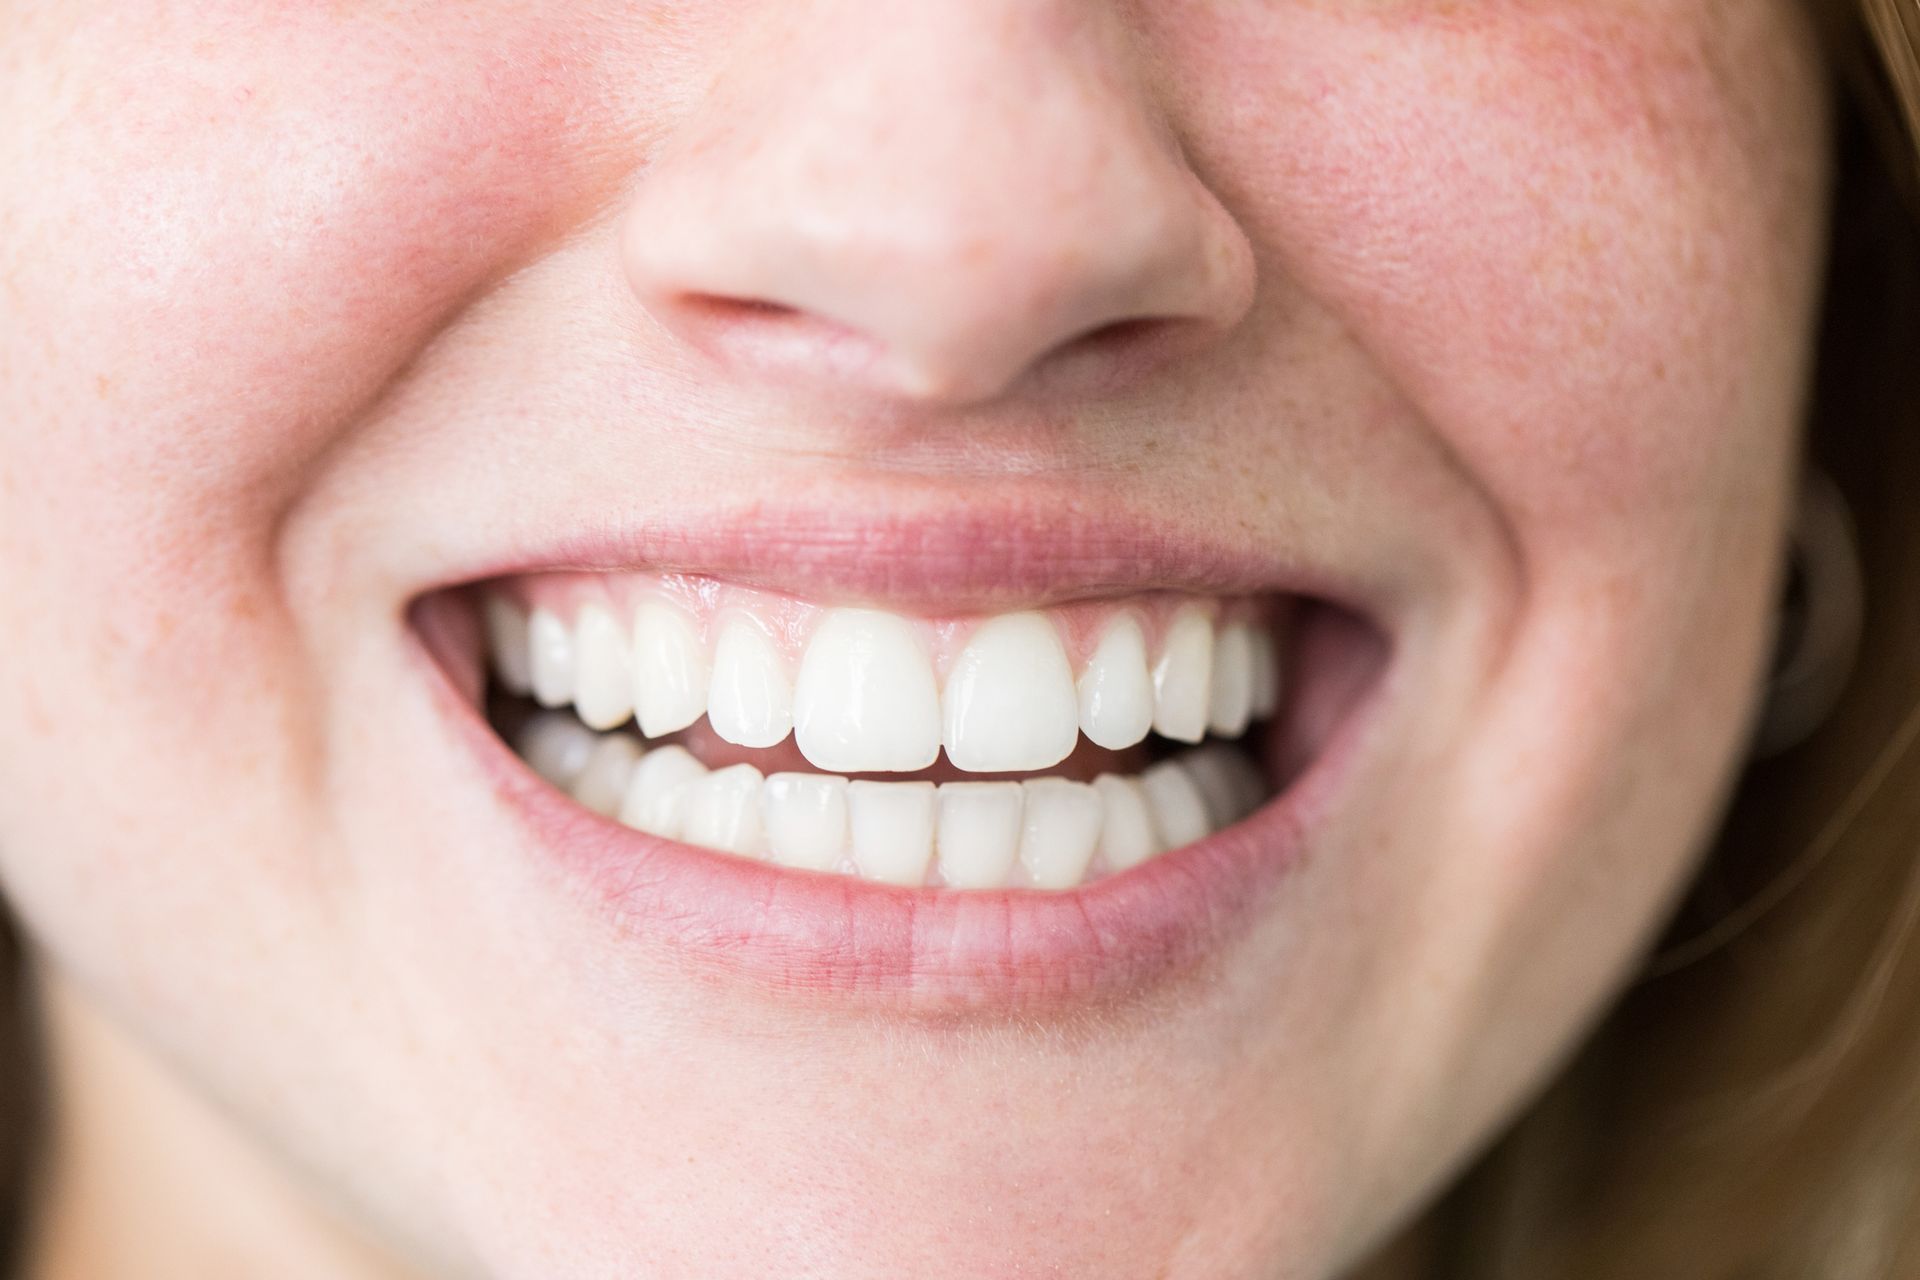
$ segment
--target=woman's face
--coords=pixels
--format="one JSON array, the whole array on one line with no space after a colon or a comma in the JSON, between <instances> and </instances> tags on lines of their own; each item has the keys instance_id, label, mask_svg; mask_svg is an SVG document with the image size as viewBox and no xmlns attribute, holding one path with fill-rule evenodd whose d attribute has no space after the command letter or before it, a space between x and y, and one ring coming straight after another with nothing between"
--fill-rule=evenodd
<instances>
[{"instance_id":1,"label":"woman's face","mask_svg":"<svg viewBox=\"0 0 1920 1280\"><path fill-rule=\"evenodd\" d=\"M1335 1273L1417 1208L1536 1087L1622 981L1704 844L1738 757L1765 658L1824 226L1824 88L1810 30L1791 3L1702 0L920 0L910 11L831 0L602 5L15 3L0 17L0 703L0 874L41 962L379 1236L448 1275L1313 1277ZM547 614L535 677L604 722L636 686L652 754L671 730L699 762L813 773L784 819L748 773L652 793L694 843L672 843L601 817L535 778L482 719L481 596ZM1135 785L1171 739L1234 737L1270 637L1280 657L1280 710L1241 742L1278 795L1232 829L1181 847L1182 773ZM822 775L898 781L960 741L939 782L978 772L1122 778L1095 788L841 790Z\"/></svg>"}]
</instances>

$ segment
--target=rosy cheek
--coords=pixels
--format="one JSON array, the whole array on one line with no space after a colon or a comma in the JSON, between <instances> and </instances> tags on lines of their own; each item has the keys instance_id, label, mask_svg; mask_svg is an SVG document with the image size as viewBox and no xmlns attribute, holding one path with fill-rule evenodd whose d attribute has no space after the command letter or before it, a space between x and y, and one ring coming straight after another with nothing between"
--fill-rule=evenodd
<instances>
[{"instance_id":1,"label":"rosy cheek","mask_svg":"<svg viewBox=\"0 0 1920 1280\"><path fill-rule=\"evenodd\" d=\"M54 349L47 396L60 406L60 461L140 506L192 487L196 501L273 500L354 407L372 398L438 321L589 198L565 132L571 84L553 73L556 35L537 26L476 34L449 20L432 26L328 17L340 7L245 5L218 14L193 6L191 31L170 29L164 16L73 32L58 50L68 66L27 116L26 161L39 182L9 200L29 236L13 267L14 285Z\"/></svg>"},{"instance_id":2,"label":"rosy cheek","mask_svg":"<svg viewBox=\"0 0 1920 1280\"><path fill-rule=\"evenodd\" d=\"M1778 3L1742 5L1736 17L1688 0L1656 5L1492 2L1483 5L1273 6L1206 52L1227 67L1208 103L1216 164L1241 185L1235 205L1269 253L1267 277L1333 311L1408 405L1520 521L1537 511L1570 527L1691 496L1760 421L1779 425L1798 385L1799 327L1812 297L1817 173L1822 115L1812 40ZM1731 66L1773 69L1764 85L1722 74Z\"/></svg>"}]
</instances>

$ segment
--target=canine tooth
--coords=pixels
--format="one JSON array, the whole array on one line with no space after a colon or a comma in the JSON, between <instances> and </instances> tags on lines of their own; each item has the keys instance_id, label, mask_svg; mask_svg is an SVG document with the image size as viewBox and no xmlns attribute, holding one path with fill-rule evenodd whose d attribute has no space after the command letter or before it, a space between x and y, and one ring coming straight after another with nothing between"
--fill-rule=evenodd
<instances>
[{"instance_id":1,"label":"canine tooth","mask_svg":"<svg viewBox=\"0 0 1920 1280\"><path fill-rule=\"evenodd\" d=\"M501 595L487 594L483 601L483 616L493 672L507 690L523 697L533 691L529 625L526 613L513 601Z\"/></svg>"},{"instance_id":2,"label":"canine tooth","mask_svg":"<svg viewBox=\"0 0 1920 1280\"><path fill-rule=\"evenodd\" d=\"M1252 632L1247 626L1233 623L1219 630L1214 649L1211 680L1209 726L1213 733L1226 737L1236 737L1243 733L1250 718L1252 686Z\"/></svg>"},{"instance_id":3,"label":"canine tooth","mask_svg":"<svg viewBox=\"0 0 1920 1280\"><path fill-rule=\"evenodd\" d=\"M556 615L543 608L534 608L529 619L530 676L534 697L543 707L554 708L571 703L574 691L575 666L573 638L565 623Z\"/></svg>"},{"instance_id":4,"label":"canine tooth","mask_svg":"<svg viewBox=\"0 0 1920 1280\"><path fill-rule=\"evenodd\" d=\"M1003 888L1017 856L1021 836L1023 795L1020 783L1010 782L950 782L938 786L936 846L943 880L949 887L973 889Z\"/></svg>"},{"instance_id":5,"label":"canine tooth","mask_svg":"<svg viewBox=\"0 0 1920 1280\"><path fill-rule=\"evenodd\" d=\"M1213 623L1204 613L1190 609L1177 616L1170 628L1160 660L1153 670L1155 697L1154 729L1165 737L1186 742L1198 742L1204 736L1208 718L1213 650Z\"/></svg>"},{"instance_id":6,"label":"canine tooth","mask_svg":"<svg viewBox=\"0 0 1920 1280\"><path fill-rule=\"evenodd\" d=\"M772 859L782 865L820 871L834 870L848 850L848 779L834 775L787 772L768 776L763 789L763 825Z\"/></svg>"},{"instance_id":7,"label":"canine tooth","mask_svg":"<svg viewBox=\"0 0 1920 1280\"><path fill-rule=\"evenodd\" d=\"M853 857L860 874L869 879L907 887L923 885L934 842L936 788L931 782L852 781L848 788L849 824Z\"/></svg>"},{"instance_id":8,"label":"canine tooth","mask_svg":"<svg viewBox=\"0 0 1920 1280\"><path fill-rule=\"evenodd\" d=\"M1155 830L1163 849L1170 850L1206 837L1211 830L1204 800L1194 781L1177 761L1164 761L1150 767L1141 774L1140 783L1153 817Z\"/></svg>"},{"instance_id":9,"label":"canine tooth","mask_svg":"<svg viewBox=\"0 0 1920 1280\"><path fill-rule=\"evenodd\" d=\"M1038 778L1020 783L1023 791L1023 816L1019 858L1035 888L1064 889L1081 884L1098 842L1104 806L1092 785L1056 778Z\"/></svg>"},{"instance_id":10,"label":"canine tooth","mask_svg":"<svg viewBox=\"0 0 1920 1280\"><path fill-rule=\"evenodd\" d=\"M765 849L761 817L762 773L751 764L741 763L712 771L689 785L686 797L682 838L688 842L738 854L757 854Z\"/></svg>"},{"instance_id":11,"label":"canine tooth","mask_svg":"<svg viewBox=\"0 0 1920 1280\"><path fill-rule=\"evenodd\" d=\"M619 810L631 776L641 756L641 746L629 734L603 735L595 745L584 768L574 783L571 792L575 800L583 806L603 816L611 817Z\"/></svg>"},{"instance_id":12,"label":"canine tooth","mask_svg":"<svg viewBox=\"0 0 1920 1280\"><path fill-rule=\"evenodd\" d=\"M634 704L641 732L648 737L656 737L685 728L700 718L707 708L708 675L705 651L692 620L681 609L660 600L643 601L635 613L633 658Z\"/></svg>"},{"instance_id":13,"label":"canine tooth","mask_svg":"<svg viewBox=\"0 0 1920 1280\"><path fill-rule=\"evenodd\" d=\"M807 760L822 770L838 773L912 771L930 766L939 754L941 731L940 703L929 659L910 625L896 615L874 610L838 608L821 619L802 660L794 688L795 743Z\"/></svg>"},{"instance_id":14,"label":"canine tooth","mask_svg":"<svg viewBox=\"0 0 1920 1280\"><path fill-rule=\"evenodd\" d=\"M619 819L624 825L665 838L678 838L682 829L688 787L709 771L683 747L669 745L648 751L633 770L619 808Z\"/></svg>"},{"instance_id":15,"label":"canine tooth","mask_svg":"<svg viewBox=\"0 0 1920 1280\"><path fill-rule=\"evenodd\" d=\"M762 628L743 618L735 618L724 627L715 648L707 697L707 713L710 725L718 736L737 745L759 748L774 746L786 737L792 728L792 688L781 656Z\"/></svg>"},{"instance_id":16,"label":"canine tooth","mask_svg":"<svg viewBox=\"0 0 1920 1280\"><path fill-rule=\"evenodd\" d=\"M598 740L596 735L584 727L574 716L558 711L543 711L529 718L516 737L516 750L533 772L557 788L568 791L584 770Z\"/></svg>"},{"instance_id":17,"label":"canine tooth","mask_svg":"<svg viewBox=\"0 0 1920 1280\"><path fill-rule=\"evenodd\" d=\"M1089 740L1102 747L1117 750L1143 740L1152 726L1155 700L1144 635L1133 618L1121 618L1108 628L1078 681L1079 725Z\"/></svg>"},{"instance_id":18,"label":"canine tooth","mask_svg":"<svg viewBox=\"0 0 1920 1280\"><path fill-rule=\"evenodd\" d=\"M945 746L949 761L959 769L975 772L1039 770L1058 763L1073 751L1079 733L1078 710L1071 667L1054 625L1040 613L1027 612L996 616L977 628L962 649L947 680L944 696Z\"/></svg>"},{"instance_id":19,"label":"canine tooth","mask_svg":"<svg viewBox=\"0 0 1920 1280\"><path fill-rule=\"evenodd\" d=\"M1252 717L1262 718L1272 715L1277 708L1280 688L1280 671L1278 649L1271 634L1262 628L1252 632L1250 705Z\"/></svg>"},{"instance_id":20,"label":"canine tooth","mask_svg":"<svg viewBox=\"0 0 1920 1280\"><path fill-rule=\"evenodd\" d=\"M1151 812L1142 787L1136 780L1108 773L1097 776L1092 784L1102 800L1102 815L1098 851L1107 870L1113 872L1125 870L1150 858L1160 850Z\"/></svg>"},{"instance_id":21,"label":"canine tooth","mask_svg":"<svg viewBox=\"0 0 1920 1280\"><path fill-rule=\"evenodd\" d=\"M606 730L625 722L631 714L633 686L630 651L626 635L611 615L596 603L583 606L576 621L574 644L575 675L574 708L580 720L593 729Z\"/></svg>"}]
</instances>

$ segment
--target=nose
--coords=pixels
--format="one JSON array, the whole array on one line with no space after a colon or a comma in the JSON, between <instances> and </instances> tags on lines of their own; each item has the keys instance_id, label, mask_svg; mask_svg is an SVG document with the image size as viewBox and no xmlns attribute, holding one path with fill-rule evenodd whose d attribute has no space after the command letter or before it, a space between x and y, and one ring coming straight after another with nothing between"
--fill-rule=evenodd
<instances>
[{"instance_id":1,"label":"nose","mask_svg":"<svg viewBox=\"0 0 1920 1280\"><path fill-rule=\"evenodd\" d=\"M741 39L701 105L685 118L641 177L620 229L625 271L640 304L678 338L752 377L952 405L994 400L1046 364L1097 366L1104 386L1230 329L1252 301L1253 252L1238 224L1187 163L1176 135L1150 93L1129 33L1099 0L918 0L902 7L863 0L821 0L753 8L771 15Z\"/></svg>"}]
</instances>

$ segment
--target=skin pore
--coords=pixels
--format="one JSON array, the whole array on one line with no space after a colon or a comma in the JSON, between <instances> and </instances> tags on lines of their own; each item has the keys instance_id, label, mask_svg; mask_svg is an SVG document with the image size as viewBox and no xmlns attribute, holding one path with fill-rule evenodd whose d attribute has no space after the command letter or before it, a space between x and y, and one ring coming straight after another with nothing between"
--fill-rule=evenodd
<instances>
[{"instance_id":1,"label":"skin pore","mask_svg":"<svg viewBox=\"0 0 1920 1280\"><path fill-rule=\"evenodd\" d=\"M223 1262L283 1275L1329 1277L1354 1263L1420 1208L1552 1071L1626 975L1703 847L1740 754L1767 646L1824 234L1825 90L1812 31L1787 0L921 0L902 22L848 0L609 4L162 4L0 1L0 559L0 876L45 992L57 1110L35 1262L39 1274L205 1274ZM917 577L914 558L990 527L1010 554L1044 558L1067 513L1074 529L1150 528L1167 546L1233 548L1348 590L1392 648L1365 726L1291 865L1215 950L1153 983L1001 1007L927 1008L689 968L654 919L616 920L563 877L461 740L415 604L460 582L558 567L587 545L605 571L645 572L645 530L688 529L685 568L702 568L702 529L824 539L840 522L891 521L896 583L873 605L929 615L973 610ZM799 563L776 584L799 597L835 594Z\"/></svg>"}]
</instances>

